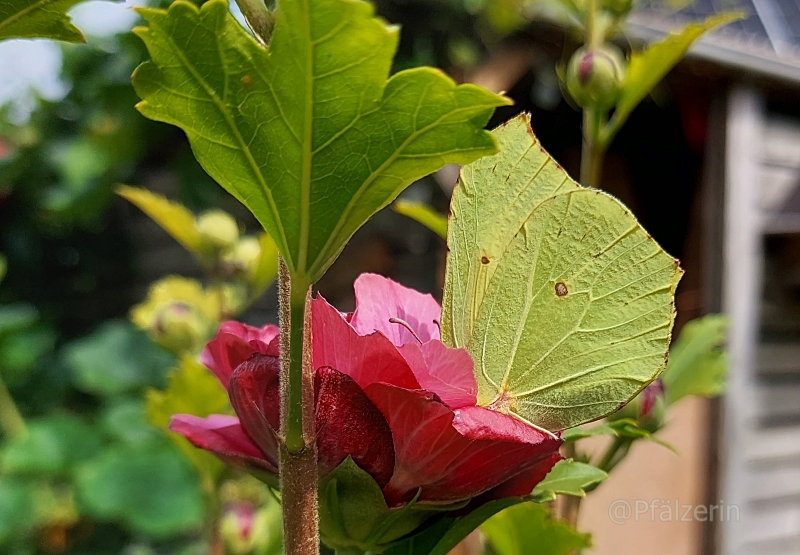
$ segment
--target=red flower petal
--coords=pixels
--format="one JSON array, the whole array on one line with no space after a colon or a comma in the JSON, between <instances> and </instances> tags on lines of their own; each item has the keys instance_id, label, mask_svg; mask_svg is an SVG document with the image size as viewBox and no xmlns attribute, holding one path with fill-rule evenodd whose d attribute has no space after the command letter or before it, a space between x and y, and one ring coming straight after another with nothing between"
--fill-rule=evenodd
<instances>
[{"instance_id":1,"label":"red flower petal","mask_svg":"<svg viewBox=\"0 0 800 555\"><path fill-rule=\"evenodd\" d=\"M315 421L318 432L317 442L320 466L323 475L333 470L350 455L356 464L372 476L382 488L388 483L393 473L395 461L392 435L388 424L381 413L352 378L330 367L321 367L315 373Z\"/></svg>"},{"instance_id":2,"label":"red flower petal","mask_svg":"<svg viewBox=\"0 0 800 555\"><path fill-rule=\"evenodd\" d=\"M382 382L417 390L420 386L408 364L391 342L379 332L361 336L348 324L343 315L318 295L312 302L312 328L313 364L315 368L329 366L351 377L363 388L375 382Z\"/></svg>"},{"instance_id":3,"label":"red flower petal","mask_svg":"<svg viewBox=\"0 0 800 555\"><path fill-rule=\"evenodd\" d=\"M279 336L279 327L272 325L267 325L262 328L258 328L234 321L227 321L222 323L214 339L209 342L200 356L200 362L211 370L218 378L222 384L227 389L230 377L235 368L248 359L254 353L278 355L276 344L272 342Z\"/></svg>"},{"instance_id":4,"label":"red flower petal","mask_svg":"<svg viewBox=\"0 0 800 555\"><path fill-rule=\"evenodd\" d=\"M451 348L436 340L432 340L421 345L409 343L397 348L410 366L421 386L426 390L433 392L452 409L468 406L474 406L477 401L477 383L473 371L473 361L466 349Z\"/></svg>"},{"instance_id":5,"label":"red flower petal","mask_svg":"<svg viewBox=\"0 0 800 555\"><path fill-rule=\"evenodd\" d=\"M388 483L394 468L394 451L391 431L384 417L352 378L328 366L317 369L315 377L315 419L320 470L323 476L334 469L349 456L382 486ZM276 433L279 428L280 398L279 359L273 356L256 354L235 369L230 381L231 402L247 434L269 459L277 460L278 452Z\"/></svg>"},{"instance_id":6,"label":"red flower petal","mask_svg":"<svg viewBox=\"0 0 800 555\"><path fill-rule=\"evenodd\" d=\"M409 343L427 342L431 340L440 338L439 322L441 317L441 308L433 297L405 287L387 278L374 274L362 274L356 280L354 286L356 302L356 308L350 319L353 328L361 335L366 335L379 330L397 346ZM402 325L390 321L390 319L400 319L409 325L416 333L416 337Z\"/></svg>"},{"instance_id":7,"label":"red flower petal","mask_svg":"<svg viewBox=\"0 0 800 555\"><path fill-rule=\"evenodd\" d=\"M421 500L452 502L476 496L537 465L557 450L561 441L509 416L479 407L465 407L454 412L431 394L410 391L384 384L373 384L364 391L385 416L393 434L396 460L394 475L383 492L390 507L408 501L422 487Z\"/></svg>"},{"instance_id":8,"label":"red flower petal","mask_svg":"<svg viewBox=\"0 0 800 555\"><path fill-rule=\"evenodd\" d=\"M250 439L241 427L238 417L223 415L212 415L206 418L183 414L173 415L170 422L169 429L186 437L196 447L210 451L231 463L241 465L248 465L277 474L277 459L266 459L261 451Z\"/></svg>"},{"instance_id":9,"label":"red flower petal","mask_svg":"<svg viewBox=\"0 0 800 555\"><path fill-rule=\"evenodd\" d=\"M520 497L528 495L533 491L534 487L542 481L556 463L565 458L556 452L541 460L538 464L520 473L482 495L478 500L480 504L494 499L499 499L507 497Z\"/></svg>"},{"instance_id":10,"label":"red flower petal","mask_svg":"<svg viewBox=\"0 0 800 555\"><path fill-rule=\"evenodd\" d=\"M256 354L236 368L231 376L229 384L229 392L231 403L244 429L253 441L268 457L274 460L278 459L278 443L276 435L280 425L279 359L275 356Z\"/></svg>"}]
</instances>

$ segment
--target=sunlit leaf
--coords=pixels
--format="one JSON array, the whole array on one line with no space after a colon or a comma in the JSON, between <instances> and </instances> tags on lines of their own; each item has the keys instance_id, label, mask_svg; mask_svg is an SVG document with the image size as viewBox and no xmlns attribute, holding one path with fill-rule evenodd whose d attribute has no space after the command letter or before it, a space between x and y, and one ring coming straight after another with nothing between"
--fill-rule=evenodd
<instances>
[{"instance_id":1,"label":"sunlit leaf","mask_svg":"<svg viewBox=\"0 0 800 555\"><path fill-rule=\"evenodd\" d=\"M550 472L534 489L531 495L537 502L544 502L552 500L559 494L580 497L585 497L587 488L595 486L607 478L608 474L602 470L591 465L571 460L562 460L554 466Z\"/></svg>"},{"instance_id":2,"label":"sunlit leaf","mask_svg":"<svg viewBox=\"0 0 800 555\"><path fill-rule=\"evenodd\" d=\"M71 42L85 42L84 35L71 22L67 10L83 0L3 0L0 4L0 40L14 38L47 38Z\"/></svg>"},{"instance_id":3,"label":"sunlit leaf","mask_svg":"<svg viewBox=\"0 0 800 555\"><path fill-rule=\"evenodd\" d=\"M713 15L702 22L689 24L677 33L673 33L661 41L652 44L642 51L635 51L631 56L620 97L617 102L616 109L606 134L606 140L609 141L622 125L633 110L684 56L695 41L708 31L743 18L744 14L740 12Z\"/></svg>"},{"instance_id":4,"label":"sunlit leaf","mask_svg":"<svg viewBox=\"0 0 800 555\"><path fill-rule=\"evenodd\" d=\"M146 392L146 415L149 422L166 432L168 436L180 449L201 475L206 486L210 485L224 466L214 455L194 447L183 436L168 431L168 423L174 414L189 414L201 417L205 417L211 414L223 414L231 411L227 393L219 381L211 372L189 355L182 357L180 364L169 373L167 388L163 391L151 389Z\"/></svg>"},{"instance_id":5,"label":"sunlit leaf","mask_svg":"<svg viewBox=\"0 0 800 555\"><path fill-rule=\"evenodd\" d=\"M278 0L274 30L268 51L237 23L224 0L211 0L200 7L178 0L168 10L140 9L150 27L136 29L154 60L137 68L133 82L143 101L137 106L146 117L180 126L187 133L195 155L208 173L251 210L278 245L297 286L317 280L340 252L347 240L373 213L390 203L408 184L448 163L467 163L496 150L494 138L482 129L495 107L508 101L471 84L458 86L441 72L426 67L403 71L387 80L399 33L374 16L372 4L351 0Z\"/></svg>"},{"instance_id":6,"label":"sunlit leaf","mask_svg":"<svg viewBox=\"0 0 800 555\"><path fill-rule=\"evenodd\" d=\"M522 503L506 509L490 518L481 526L481 530L490 542L496 555L565 555L574 551L591 546L590 535L579 533L563 521L552 519L546 506L533 503Z\"/></svg>"},{"instance_id":7,"label":"sunlit leaf","mask_svg":"<svg viewBox=\"0 0 800 555\"><path fill-rule=\"evenodd\" d=\"M420 202L408 201L400 199L393 203L392 208L398 213L408 217L418 222L432 231L445 240L447 236L447 217L437 212L427 205Z\"/></svg>"},{"instance_id":8,"label":"sunlit leaf","mask_svg":"<svg viewBox=\"0 0 800 555\"><path fill-rule=\"evenodd\" d=\"M721 394L724 390L728 366L726 353L723 348L726 336L727 320L724 316L715 314L706 316L687 323L672 346L668 363L662 378L664 382L667 402L673 403L688 395L711 397Z\"/></svg>"},{"instance_id":9,"label":"sunlit leaf","mask_svg":"<svg viewBox=\"0 0 800 555\"><path fill-rule=\"evenodd\" d=\"M674 292L681 274L677 261L664 252L620 202L599 190L580 187L542 148L530 129L528 116L520 116L494 131L500 145L500 153L464 167L452 201L448 240L449 252L444 291L442 337L451 346L466 347L473 357L479 388L478 403L518 415L535 425L559 431L606 416L631 399L664 369L674 316Z\"/></svg>"},{"instance_id":10,"label":"sunlit leaf","mask_svg":"<svg viewBox=\"0 0 800 555\"><path fill-rule=\"evenodd\" d=\"M144 189L121 185L117 189L117 193L143 211L153 220L189 251L198 252L201 248L201 237L195 226L195 217L193 213L179 203L171 201L162 196Z\"/></svg>"}]
</instances>

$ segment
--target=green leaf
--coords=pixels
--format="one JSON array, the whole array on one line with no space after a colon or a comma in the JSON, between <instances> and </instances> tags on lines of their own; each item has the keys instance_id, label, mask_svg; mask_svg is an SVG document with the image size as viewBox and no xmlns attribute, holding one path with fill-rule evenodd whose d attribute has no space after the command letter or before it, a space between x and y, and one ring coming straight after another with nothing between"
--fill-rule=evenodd
<instances>
[{"instance_id":1,"label":"green leaf","mask_svg":"<svg viewBox=\"0 0 800 555\"><path fill-rule=\"evenodd\" d=\"M1 254L0 255L0 282L2 282L7 272L7 261L6 257Z\"/></svg>"},{"instance_id":2,"label":"green leaf","mask_svg":"<svg viewBox=\"0 0 800 555\"><path fill-rule=\"evenodd\" d=\"M7 305L0 306L0 335L6 334L19 331L30 326L38 320L39 316L38 312L34 306L24 303Z\"/></svg>"},{"instance_id":3,"label":"green leaf","mask_svg":"<svg viewBox=\"0 0 800 555\"><path fill-rule=\"evenodd\" d=\"M618 200L596 189L582 188L545 152L531 131L528 116L522 115L494 131L500 145L500 153L464 167L452 199L448 241L449 250L444 291L442 337L448 345L467 348L475 361L479 404L515 414L535 425L551 430L561 430L606 416L625 404L664 369L674 316L674 292L681 274L677 261L665 253Z\"/></svg>"},{"instance_id":4,"label":"green leaf","mask_svg":"<svg viewBox=\"0 0 800 555\"><path fill-rule=\"evenodd\" d=\"M692 321L685 325L670 351L669 361L662 377L664 382L667 402L671 404L688 395L697 395L707 397L713 397L723 393L725 386L725 378L728 368L726 353L723 348L726 336L727 320L723 315L709 315Z\"/></svg>"},{"instance_id":5,"label":"green leaf","mask_svg":"<svg viewBox=\"0 0 800 555\"><path fill-rule=\"evenodd\" d=\"M685 55L693 43L705 33L713 29L744 18L744 14L740 12L734 12L714 15L699 23L693 23L686 26L678 33L673 33L661 41L650 45L644 50L633 53L628 64L626 76L614 115L605 134L604 143L608 143L627 119L630 114L645 97Z\"/></svg>"},{"instance_id":6,"label":"green leaf","mask_svg":"<svg viewBox=\"0 0 800 555\"><path fill-rule=\"evenodd\" d=\"M548 510L545 506L532 503L523 503L509 508L497 514L483 524L480 528L491 544L494 552L498 555L565 555L579 549L591 547L590 535L580 533L573 529L565 522L552 519Z\"/></svg>"},{"instance_id":7,"label":"green leaf","mask_svg":"<svg viewBox=\"0 0 800 555\"><path fill-rule=\"evenodd\" d=\"M547 502L555 499L557 494L567 495L579 497L585 497L586 489L596 485L605 480L609 476L606 472L589 464L574 461L570 459L558 462L542 481L534 488L531 497L538 502Z\"/></svg>"},{"instance_id":8,"label":"green leaf","mask_svg":"<svg viewBox=\"0 0 800 555\"><path fill-rule=\"evenodd\" d=\"M562 439L566 442L571 442L590 437L605 435L633 439L637 439L650 438L652 433L639 427L635 420L628 418L605 422L597 426L572 428L563 432Z\"/></svg>"},{"instance_id":9,"label":"green leaf","mask_svg":"<svg viewBox=\"0 0 800 555\"><path fill-rule=\"evenodd\" d=\"M0 371L6 384L12 387L23 381L36 366L43 356L51 352L57 340L57 334L54 330L42 325L36 325L10 334L0 334Z\"/></svg>"},{"instance_id":10,"label":"green leaf","mask_svg":"<svg viewBox=\"0 0 800 555\"><path fill-rule=\"evenodd\" d=\"M111 448L99 456L83 464L77 471L75 485L78 500L88 514L102 520L119 520L135 532L163 538L198 529L202 525L205 511L202 493L196 475L182 456L169 445L160 448L144 447L140 448L124 447Z\"/></svg>"},{"instance_id":11,"label":"green leaf","mask_svg":"<svg viewBox=\"0 0 800 555\"><path fill-rule=\"evenodd\" d=\"M421 202L408 201L400 199L393 203L392 208L398 213L406 216L416 221L435 233L443 239L447 239L447 228L448 224L447 217L437 212L427 205Z\"/></svg>"},{"instance_id":12,"label":"green leaf","mask_svg":"<svg viewBox=\"0 0 800 555\"><path fill-rule=\"evenodd\" d=\"M498 512L508 507L526 501L520 497L510 497L488 502L460 518L444 517L435 521L429 526L413 536L397 542L384 551L384 555L447 555L460 542L489 518Z\"/></svg>"},{"instance_id":13,"label":"green leaf","mask_svg":"<svg viewBox=\"0 0 800 555\"><path fill-rule=\"evenodd\" d=\"M26 433L18 435L6 445L2 455L2 470L4 474L31 475L59 475L67 473L76 464L94 455L100 447L101 441L97 433L80 419L69 415L59 415L29 422Z\"/></svg>"},{"instance_id":14,"label":"green leaf","mask_svg":"<svg viewBox=\"0 0 800 555\"><path fill-rule=\"evenodd\" d=\"M171 201L162 196L143 189L122 185L117 188L117 194L124 198L139 208L190 252L200 252L202 245L202 240L200 234L195 225L195 217L193 213L179 203Z\"/></svg>"},{"instance_id":15,"label":"green leaf","mask_svg":"<svg viewBox=\"0 0 800 555\"><path fill-rule=\"evenodd\" d=\"M4 0L0 5L0 40L15 38L47 38L71 42L85 42L84 36L70 21L70 17L66 14L67 10L82 0Z\"/></svg>"},{"instance_id":16,"label":"green leaf","mask_svg":"<svg viewBox=\"0 0 800 555\"><path fill-rule=\"evenodd\" d=\"M118 400L102 412L100 422L105 432L119 441L133 445L141 445L163 440L163 435L154 427L147 422L145 415L145 404L140 398Z\"/></svg>"},{"instance_id":17,"label":"green leaf","mask_svg":"<svg viewBox=\"0 0 800 555\"><path fill-rule=\"evenodd\" d=\"M5 543L15 538L22 537L33 529L36 524L34 503L33 502L35 487L29 483L6 477L0 477L0 545Z\"/></svg>"},{"instance_id":18,"label":"green leaf","mask_svg":"<svg viewBox=\"0 0 800 555\"><path fill-rule=\"evenodd\" d=\"M231 411L228 395L217 378L206 368L187 354L181 360L179 366L169 372L167 389L163 391L151 389L146 392L146 417L149 422L167 433L168 437L177 445L203 478L204 486L208 487L212 485L224 466L220 460L210 453L196 448L184 437L168 430L169 421L174 414L190 414L195 416L204 417L214 414L225 414Z\"/></svg>"},{"instance_id":19,"label":"green leaf","mask_svg":"<svg viewBox=\"0 0 800 555\"><path fill-rule=\"evenodd\" d=\"M399 33L374 16L371 4L355 0L279 0L275 15L275 29L267 51L235 21L224 0L211 0L200 7L178 0L168 10L140 9L150 27L135 30L149 49L154 62L141 65L134 74L134 84L143 101L137 106L145 117L177 125L186 131L196 157L208 173L250 210L276 242L296 283L317 281L354 233L374 213L391 202L408 184L448 163L467 163L496 150L494 138L482 129L495 107L509 102L472 84L458 86L441 72L426 67L401 72L387 80Z\"/></svg>"},{"instance_id":20,"label":"green leaf","mask_svg":"<svg viewBox=\"0 0 800 555\"><path fill-rule=\"evenodd\" d=\"M143 333L125 321L111 321L105 323L89 336L73 342L64 348L61 355L66 366L72 371L77 387L87 392L108 396L139 390L151 385L160 385L168 368L174 364L174 358L156 345Z\"/></svg>"},{"instance_id":21,"label":"green leaf","mask_svg":"<svg viewBox=\"0 0 800 555\"><path fill-rule=\"evenodd\" d=\"M344 551L356 550L379 553L385 552L386 546L416 530L427 520L434 518L439 513L462 509L467 503L444 505L417 503L415 498L404 506L391 509L387 506L381 489L373 478L349 457L320 482L320 531L323 542L334 549Z\"/></svg>"}]
</instances>

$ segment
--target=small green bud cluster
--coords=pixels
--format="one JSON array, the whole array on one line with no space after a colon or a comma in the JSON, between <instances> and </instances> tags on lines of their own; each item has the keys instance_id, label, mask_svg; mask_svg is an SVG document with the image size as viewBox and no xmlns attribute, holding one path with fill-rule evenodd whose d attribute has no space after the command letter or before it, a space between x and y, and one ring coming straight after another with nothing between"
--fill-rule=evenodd
<instances>
[{"instance_id":1,"label":"small green bud cluster","mask_svg":"<svg viewBox=\"0 0 800 555\"><path fill-rule=\"evenodd\" d=\"M626 71L626 66L622 52L613 45L606 44L598 48L581 47L575 52L569 62L566 75L566 86L571 96L580 107L607 111L616 103L624 82Z\"/></svg>"},{"instance_id":2,"label":"small green bud cluster","mask_svg":"<svg viewBox=\"0 0 800 555\"><path fill-rule=\"evenodd\" d=\"M223 211L219 210L210 210L198 216L195 223L196 229L200 236L203 245L207 251L222 251L230 249L235 245L239 238L239 228L237 223L230 215Z\"/></svg>"},{"instance_id":3,"label":"small green bud cluster","mask_svg":"<svg viewBox=\"0 0 800 555\"><path fill-rule=\"evenodd\" d=\"M162 346L176 353L197 351L211 331L210 323L196 306L185 302L173 301L158 310L151 331L154 340Z\"/></svg>"}]
</instances>

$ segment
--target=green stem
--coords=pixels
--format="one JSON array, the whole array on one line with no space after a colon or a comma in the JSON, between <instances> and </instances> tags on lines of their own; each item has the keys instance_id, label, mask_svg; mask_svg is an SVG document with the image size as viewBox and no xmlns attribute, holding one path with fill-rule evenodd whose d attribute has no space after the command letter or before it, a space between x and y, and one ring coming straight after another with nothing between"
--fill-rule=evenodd
<instances>
[{"instance_id":1,"label":"green stem","mask_svg":"<svg viewBox=\"0 0 800 555\"><path fill-rule=\"evenodd\" d=\"M620 437L616 437L605 453L603 457L596 467L607 472L608 472L613 461L619 451L627 441Z\"/></svg>"},{"instance_id":2,"label":"green stem","mask_svg":"<svg viewBox=\"0 0 800 555\"><path fill-rule=\"evenodd\" d=\"M285 435L285 443L289 453L298 454L306 447L303 435L303 368L304 338L304 328L306 305L306 296L304 291L301 296L293 294L290 299L290 348L288 402Z\"/></svg>"},{"instance_id":3,"label":"green stem","mask_svg":"<svg viewBox=\"0 0 800 555\"><path fill-rule=\"evenodd\" d=\"M318 483L317 459L314 414L314 386L311 356L311 326L309 306L310 286L299 280L292 279L285 264L281 258L279 287L281 342L280 376L281 380L281 434L283 439L279 448L279 472L283 515L284 555L319 555L318 499L317 495Z\"/></svg>"},{"instance_id":4,"label":"green stem","mask_svg":"<svg viewBox=\"0 0 800 555\"><path fill-rule=\"evenodd\" d=\"M600 187L602 174L602 168L605 150L598 140L601 126L601 117L593 108L584 110L582 153L581 157L580 180L581 184L588 187Z\"/></svg>"},{"instance_id":5,"label":"green stem","mask_svg":"<svg viewBox=\"0 0 800 555\"><path fill-rule=\"evenodd\" d=\"M26 432L26 424L13 399L4 382L0 379L0 426L7 438L12 438L20 435Z\"/></svg>"},{"instance_id":6,"label":"green stem","mask_svg":"<svg viewBox=\"0 0 800 555\"><path fill-rule=\"evenodd\" d=\"M265 4L264 0L235 0L245 18L247 25L249 26L257 40L265 47L269 45L274 28L275 20L273 13Z\"/></svg>"}]
</instances>

